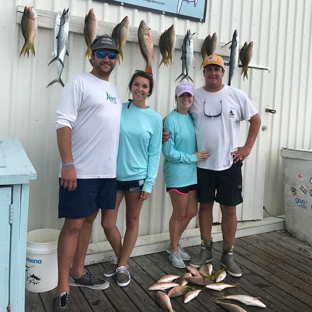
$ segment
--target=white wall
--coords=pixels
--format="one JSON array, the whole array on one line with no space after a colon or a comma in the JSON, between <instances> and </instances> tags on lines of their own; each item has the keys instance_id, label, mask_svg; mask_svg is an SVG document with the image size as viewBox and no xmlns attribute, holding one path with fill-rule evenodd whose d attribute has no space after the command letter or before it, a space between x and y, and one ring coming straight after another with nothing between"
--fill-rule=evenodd
<instances>
[{"instance_id":1,"label":"white wall","mask_svg":"<svg viewBox=\"0 0 312 312\"><path fill-rule=\"evenodd\" d=\"M23 45L24 39L21 33L19 21L22 13L17 13L17 6L32 5L38 10L54 12L70 7L75 27L71 29L69 37L69 54L62 77L65 81L74 74L91 70L89 63L84 57L86 47L82 33L84 17L90 8L94 8L98 20L102 22L100 32L111 32L109 25L115 24L128 14L132 30L137 27L142 19L146 20L152 29L156 42L162 32L174 23L178 37L176 47L182 46L181 39L189 28L196 33L196 51L200 51L201 42L209 34L217 32L219 42L225 43L231 40L234 29L238 30L241 42L254 40L254 50L252 64L271 67L271 72L249 70L249 81L243 81L239 72L235 73L232 85L240 88L248 94L262 117L262 125L268 128L264 131L260 131L258 140L252 154L244 166L244 193L245 203L238 208L238 216L240 220L262 218L262 204L273 214L280 214L284 213L283 192L283 181L280 152L281 147L311 149L311 122L312 82L308 79L311 68L311 1L305 0L234 0L230 1L208 0L206 19L204 24L136 10L100 2L76 0L67 1L37 0L19 1L3 1L0 13L0 38L2 45L0 51L1 67L0 100L0 134L6 136L18 136L37 171L38 179L31 183L29 222L29 230L45 227L60 228L63 221L57 219L58 184L57 175L59 160L54 125L56 104L62 89L58 83L46 89L46 85L56 76L54 66L46 66L52 58L54 21L47 22L46 28L39 26L35 42L36 57L19 57L19 53ZM149 105L155 109L164 117L174 106L174 94L175 80L181 71L181 50L175 49L172 67L158 67L161 57L157 46L155 46L155 59L153 65L156 82L156 90L149 100ZM167 232L171 207L169 198L164 189L161 164L153 194L142 210L140 235ZM113 72L111 79L118 87L121 99L128 100L127 84L134 69L144 69L144 62L140 54L138 44L134 42L127 42L124 51L124 62ZM196 52L191 74L197 87L205 84L200 70L201 54ZM92 236L94 241L105 240L98 223ZM219 43L219 54L228 55L228 47L222 49ZM265 113L265 108L272 108L277 111L276 115ZM124 230L124 218L120 217L119 226ZM248 129L243 124L242 131L242 140ZM196 228L196 220L193 220L188 228ZM216 208L216 219L220 217Z\"/></svg>"}]
</instances>

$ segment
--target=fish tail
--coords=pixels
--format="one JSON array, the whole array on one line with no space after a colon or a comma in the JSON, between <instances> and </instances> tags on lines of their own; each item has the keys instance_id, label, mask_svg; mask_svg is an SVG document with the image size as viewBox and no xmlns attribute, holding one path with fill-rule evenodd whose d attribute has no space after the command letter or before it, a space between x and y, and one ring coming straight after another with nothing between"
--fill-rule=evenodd
<instances>
[{"instance_id":1,"label":"fish tail","mask_svg":"<svg viewBox=\"0 0 312 312\"><path fill-rule=\"evenodd\" d=\"M176 79L176 82L180 77L185 76L184 75L182 72ZM184 77L181 79L183 80L184 78Z\"/></svg>"},{"instance_id":2,"label":"fish tail","mask_svg":"<svg viewBox=\"0 0 312 312\"><path fill-rule=\"evenodd\" d=\"M30 49L32 53L35 57L35 50L32 42L26 41L28 42L25 42L22 49L20 53L20 57L23 54L25 56L27 52L27 56L29 56L29 51Z\"/></svg>"},{"instance_id":3,"label":"fish tail","mask_svg":"<svg viewBox=\"0 0 312 312\"><path fill-rule=\"evenodd\" d=\"M57 61L59 61L64 68L64 64L63 61L58 57L60 56L57 56L51 60L48 65L49 66L52 62Z\"/></svg>"},{"instance_id":4,"label":"fish tail","mask_svg":"<svg viewBox=\"0 0 312 312\"><path fill-rule=\"evenodd\" d=\"M48 84L46 88L47 88L53 84L57 82L61 84L63 88L64 86L64 84L61 78L62 77L59 77L55 79Z\"/></svg>"},{"instance_id":5,"label":"fish tail","mask_svg":"<svg viewBox=\"0 0 312 312\"><path fill-rule=\"evenodd\" d=\"M145 70L145 72L150 73L152 74L153 72L152 73L152 68L151 64L147 64Z\"/></svg>"},{"instance_id":6,"label":"fish tail","mask_svg":"<svg viewBox=\"0 0 312 312\"><path fill-rule=\"evenodd\" d=\"M85 55L85 57L89 57L93 54L92 53L90 46L88 44L87 49Z\"/></svg>"}]
</instances>

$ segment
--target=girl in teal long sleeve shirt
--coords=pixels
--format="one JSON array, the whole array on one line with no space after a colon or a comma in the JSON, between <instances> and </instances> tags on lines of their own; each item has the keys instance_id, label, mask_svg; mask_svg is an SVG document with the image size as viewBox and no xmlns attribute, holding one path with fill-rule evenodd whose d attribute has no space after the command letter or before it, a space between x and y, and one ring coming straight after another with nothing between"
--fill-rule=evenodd
<instances>
[{"instance_id":1,"label":"girl in teal long sleeve shirt","mask_svg":"<svg viewBox=\"0 0 312 312\"><path fill-rule=\"evenodd\" d=\"M177 104L177 108L166 117L164 126L170 134L170 139L163 144L162 151L165 157L163 170L166 186L170 196L173 210L169 223L170 245L167 250L173 265L179 268L184 268L185 264L183 260L190 260L190 257L179 244L179 241L190 220L197 215L197 177L196 166L197 162L205 159L210 155L206 152L196 152L196 146L195 127L192 117L188 112L194 100L194 89L191 83L183 82L176 87L175 93L175 97Z\"/></svg>"},{"instance_id":2,"label":"girl in teal long sleeve shirt","mask_svg":"<svg viewBox=\"0 0 312 312\"><path fill-rule=\"evenodd\" d=\"M162 123L161 116L146 104L146 100L152 93L154 82L151 74L141 71L136 71L129 82L129 88L134 100L122 104L121 122L117 163L117 194L115 210L103 210L102 224L105 234L115 253L108 267L105 268L104 276L109 277L117 274L117 284L120 286L127 286L130 282L131 277L128 268L128 260L135 245L138 236L140 212L144 201L150 196L158 170L161 150L162 130ZM122 243L120 232L116 225L119 206L123 198L125 198L126 206L126 230Z\"/></svg>"}]
</instances>

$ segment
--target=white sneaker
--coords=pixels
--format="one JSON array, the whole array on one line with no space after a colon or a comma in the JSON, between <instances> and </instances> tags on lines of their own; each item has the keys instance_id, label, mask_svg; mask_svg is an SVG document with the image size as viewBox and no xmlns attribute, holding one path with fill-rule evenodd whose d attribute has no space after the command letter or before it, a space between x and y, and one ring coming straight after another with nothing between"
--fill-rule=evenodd
<instances>
[{"instance_id":1,"label":"white sneaker","mask_svg":"<svg viewBox=\"0 0 312 312\"><path fill-rule=\"evenodd\" d=\"M171 252L170 256L169 257L169 258L171 261L173 265L174 266L178 268L184 268L186 267L184 261L182 259L179 251L174 251L176 252Z\"/></svg>"}]
</instances>

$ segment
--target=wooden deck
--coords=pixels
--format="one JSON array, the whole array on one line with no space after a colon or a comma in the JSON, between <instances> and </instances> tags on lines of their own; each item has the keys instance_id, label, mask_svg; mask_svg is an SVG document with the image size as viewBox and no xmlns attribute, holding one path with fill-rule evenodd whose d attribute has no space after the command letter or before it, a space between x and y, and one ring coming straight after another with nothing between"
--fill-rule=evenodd
<instances>
[{"instance_id":1,"label":"wooden deck","mask_svg":"<svg viewBox=\"0 0 312 312\"><path fill-rule=\"evenodd\" d=\"M243 270L242 278L233 278L228 275L223 282L230 283L238 283L240 287L226 290L219 292L206 289L200 293L198 297L186 304L183 303L183 296L171 299L173 308L176 312L219 311L225 310L208 298L231 294L245 294L261 298L267 307L266 309L252 307L231 301L225 302L238 304L247 311L269 311L288 312L301 311L305 312L312 311L312 247L300 241L283 231L277 231L268 233L250 236L236 239L235 248L235 258ZM109 278L110 287L103 291L97 291L81 288L71 287L71 312L81 311L85 312L116 311L125 312L146 311L153 312L162 310L155 301L155 291L149 291L148 287L153 284L162 276L168 274L183 274L187 269L180 270L172 266L166 252L161 252L144 256L132 257L129 262L130 271L132 275L131 283L126 287L120 289L113 278ZM54 293L53 291L37 294L26 291L26 312L50 312ZM218 269L222 246L220 242L214 244L214 256L213 267ZM94 275L102 276L104 268L101 264L87 266L87 270ZM186 248L190 254L195 255L199 252L199 246Z\"/></svg>"}]
</instances>

